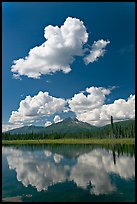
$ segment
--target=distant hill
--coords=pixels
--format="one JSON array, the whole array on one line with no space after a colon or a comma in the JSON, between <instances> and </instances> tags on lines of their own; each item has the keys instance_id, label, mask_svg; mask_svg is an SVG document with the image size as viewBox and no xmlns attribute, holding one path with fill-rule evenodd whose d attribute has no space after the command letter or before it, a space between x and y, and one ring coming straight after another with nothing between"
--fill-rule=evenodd
<instances>
[{"instance_id":1,"label":"distant hill","mask_svg":"<svg viewBox=\"0 0 137 204\"><path fill-rule=\"evenodd\" d=\"M44 134L61 133L74 133L85 132L89 132L98 129L96 126L93 126L87 123L79 121L78 119L69 117L58 123L55 123L47 127L37 126L26 126L19 128L13 129L6 132L6 133L15 134L26 134L35 133Z\"/></svg>"},{"instance_id":2,"label":"distant hill","mask_svg":"<svg viewBox=\"0 0 137 204\"><path fill-rule=\"evenodd\" d=\"M111 124L106 125L102 127L99 127L93 126L85 122L82 122L75 118L73 118L69 117L58 123L55 123L47 127L37 126L26 126L19 128L13 129L6 132L4 133L17 134L29 134L33 133L40 134L47 134L58 133L62 134L67 133L80 133L89 132L100 131L104 129L111 129ZM114 123L115 124L119 125L122 127L127 127L131 124L135 123L135 120L125 120L127 121L122 121Z\"/></svg>"},{"instance_id":3,"label":"distant hill","mask_svg":"<svg viewBox=\"0 0 137 204\"><path fill-rule=\"evenodd\" d=\"M41 126L35 126L31 125L33 126L24 126L19 128L13 129L5 132L3 133L17 134L31 134L32 132L35 133L44 133L45 128Z\"/></svg>"},{"instance_id":4,"label":"distant hill","mask_svg":"<svg viewBox=\"0 0 137 204\"><path fill-rule=\"evenodd\" d=\"M132 124L135 124L135 120L124 120L126 121L115 122L114 125L118 125L119 126L120 125L122 127L126 127ZM111 128L111 124L110 124L100 127L101 129L104 128Z\"/></svg>"}]
</instances>

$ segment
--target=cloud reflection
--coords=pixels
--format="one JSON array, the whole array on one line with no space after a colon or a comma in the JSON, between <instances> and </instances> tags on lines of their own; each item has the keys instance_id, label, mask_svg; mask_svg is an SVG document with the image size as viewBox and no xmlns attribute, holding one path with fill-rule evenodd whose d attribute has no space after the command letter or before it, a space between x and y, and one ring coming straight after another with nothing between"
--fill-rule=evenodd
<instances>
[{"instance_id":1,"label":"cloud reflection","mask_svg":"<svg viewBox=\"0 0 137 204\"><path fill-rule=\"evenodd\" d=\"M100 194L107 194L112 192L116 190L116 186L111 180L109 174L114 173L124 179L129 179L135 176L135 158L130 156L124 155L118 157L116 156L116 165L114 164L113 159L113 155L112 151L107 151L104 149L95 149L87 153L82 154L72 159L76 161L71 162L70 157L66 157L61 154L55 153L51 153L53 152L48 150L34 151L30 151L26 149L25 151L17 149L7 147L3 147L3 152L7 157L7 161L10 169L14 169L17 174L17 180L22 182L23 185L27 187L29 185L35 187L38 191L47 190L49 186L51 186L60 182L65 182L66 180L70 181L74 181L78 187L85 189L89 188L91 194L99 195Z\"/></svg>"}]
</instances>

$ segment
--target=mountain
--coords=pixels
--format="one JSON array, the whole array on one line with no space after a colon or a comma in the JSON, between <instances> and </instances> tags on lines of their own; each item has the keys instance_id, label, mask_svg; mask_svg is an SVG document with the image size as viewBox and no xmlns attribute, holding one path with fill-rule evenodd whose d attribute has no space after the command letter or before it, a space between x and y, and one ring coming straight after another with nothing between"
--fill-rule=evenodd
<instances>
[{"instance_id":1,"label":"mountain","mask_svg":"<svg viewBox=\"0 0 137 204\"><path fill-rule=\"evenodd\" d=\"M46 131L48 134L53 133L71 133L88 132L93 131L93 130L98 128L96 127L84 122L82 122L75 118L69 118L71 117L64 119L63 121L55 124L55 123L50 126L46 128Z\"/></svg>"},{"instance_id":2,"label":"mountain","mask_svg":"<svg viewBox=\"0 0 137 204\"><path fill-rule=\"evenodd\" d=\"M75 118L68 117L62 121L57 123L53 123L53 124L47 127L37 126L26 126L19 128L13 129L6 132L6 133L15 134L29 134L33 132L34 133L44 134L59 133L70 133L89 132L94 130L98 128L95 126L93 126L85 122L82 122Z\"/></svg>"},{"instance_id":3,"label":"mountain","mask_svg":"<svg viewBox=\"0 0 137 204\"><path fill-rule=\"evenodd\" d=\"M96 131L102 131L103 129L108 130L106 129L111 129L111 124L106 125L102 127L99 127L93 126L85 122L82 122L75 118L68 117L70 118L67 118L62 121L57 123L53 123L53 124L47 127L37 126L26 126L19 128L13 129L6 132L4 133L17 134L28 134L35 133L40 134L44 134L61 133L59 134L68 133L80 133ZM122 127L128 127L131 123L131 125L135 123L135 120L125 120L127 121L122 121L114 123L115 124L119 125Z\"/></svg>"},{"instance_id":4,"label":"mountain","mask_svg":"<svg viewBox=\"0 0 137 204\"><path fill-rule=\"evenodd\" d=\"M135 120L126 120L124 121L116 122L114 123L115 127L116 125L120 126L124 128L124 127L128 127L128 126L133 124L134 125L135 124ZM107 124L107 125L100 127L100 129L105 128L106 129L110 129L111 128L111 124Z\"/></svg>"},{"instance_id":5,"label":"mountain","mask_svg":"<svg viewBox=\"0 0 137 204\"><path fill-rule=\"evenodd\" d=\"M45 128L41 126L35 126L31 125L33 126L24 126L19 128L13 129L5 132L3 133L17 134L31 134L32 132L35 133L44 133Z\"/></svg>"}]
</instances>

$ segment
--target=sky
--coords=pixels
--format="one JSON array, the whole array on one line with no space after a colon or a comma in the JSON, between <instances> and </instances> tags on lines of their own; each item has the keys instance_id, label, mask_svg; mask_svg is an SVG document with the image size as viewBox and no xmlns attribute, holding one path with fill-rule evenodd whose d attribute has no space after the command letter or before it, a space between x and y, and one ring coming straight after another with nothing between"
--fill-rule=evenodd
<instances>
[{"instance_id":1,"label":"sky","mask_svg":"<svg viewBox=\"0 0 137 204\"><path fill-rule=\"evenodd\" d=\"M2 113L3 131L6 130L31 124L36 125L47 126L59 122L67 117L77 117L79 121L87 122L92 125L101 126L110 123L110 116L112 115L115 121L131 119L135 118L135 47L135 3L130 3L124 2L120 3L112 2L44 2L3 2L2 5Z\"/></svg>"}]
</instances>

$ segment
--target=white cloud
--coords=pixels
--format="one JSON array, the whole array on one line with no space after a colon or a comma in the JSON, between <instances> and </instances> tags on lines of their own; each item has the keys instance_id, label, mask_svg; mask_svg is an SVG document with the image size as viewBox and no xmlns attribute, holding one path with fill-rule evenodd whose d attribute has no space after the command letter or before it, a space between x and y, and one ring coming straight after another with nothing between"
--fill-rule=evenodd
<instances>
[{"instance_id":1,"label":"white cloud","mask_svg":"<svg viewBox=\"0 0 137 204\"><path fill-rule=\"evenodd\" d=\"M110 43L110 41L108 40L106 41L102 39L101 40L95 41L94 42L91 48L90 54L88 54L88 55L84 57L85 64L93 63L93 62L98 60L99 57L104 56L106 50L105 49L106 45Z\"/></svg>"},{"instance_id":2,"label":"white cloud","mask_svg":"<svg viewBox=\"0 0 137 204\"><path fill-rule=\"evenodd\" d=\"M56 115L53 120L54 120L55 123L61 122L62 120L59 115Z\"/></svg>"},{"instance_id":3,"label":"white cloud","mask_svg":"<svg viewBox=\"0 0 137 204\"><path fill-rule=\"evenodd\" d=\"M45 126L46 127L50 126L52 123L51 121L46 121Z\"/></svg>"},{"instance_id":4,"label":"white cloud","mask_svg":"<svg viewBox=\"0 0 137 204\"><path fill-rule=\"evenodd\" d=\"M2 124L2 132L6 132L6 131L14 129L19 128L23 126L23 124Z\"/></svg>"},{"instance_id":5,"label":"white cloud","mask_svg":"<svg viewBox=\"0 0 137 204\"><path fill-rule=\"evenodd\" d=\"M133 119L135 118L135 95L130 95L130 96L127 100L121 99L115 100L113 103L109 104L105 104L106 96L110 94L112 89L114 89L114 87L108 89L101 87L91 87L86 89L87 94L88 93L87 97L84 93L80 93L76 94L69 100L68 101L71 111L75 112L76 115L78 120L89 123L89 124L99 126L105 125L110 123L110 118L112 114L113 117L115 122L120 120Z\"/></svg>"},{"instance_id":6,"label":"white cloud","mask_svg":"<svg viewBox=\"0 0 137 204\"><path fill-rule=\"evenodd\" d=\"M23 58L16 60L14 60L14 65L13 63L11 71L18 74L15 75L17 76L25 75L32 78L39 78L43 74L47 74L54 73L58 71L62 71L65 73L67 73L71 71L71 67L69 66L73 63L75 55L76 56L82 56L84 53L83 45L87 42L88 38L88 34L84 25L83 22L76 18L68 17L65 21L63 25L60 27L56 26L52 26L50 25L45 27L44 32L44 36L46 40L42 45L34 47L34 48L30 50L28 56L23 59Z\"/></svg>"},{"instance_id":7,"label":"white cloud","mask_svg":"<svg viewBox=\"0 0 137 204\"><path fill-rule=\"evenodd\" d=\"M10 117L9 122L14 124L27 123L31 123L35 121L39 121L42 117L47 116L53 115L55 113L60 112L65 110L66 101L64 99L60 98L56 98L52 96L50 96L48 92L44 92L40 91L38 94L32 97L30 96L26 96L26 98L20 102L20 103L19 107L17 111L12 111L12 113Z\"/></svg>"},{"instance_id":8,"label":"white cloud","mask_svg":"<svg viewBox=\"0 0 137 204\"><path fill-rule=\"evenodd\" d=\"M105 96L109 94L111 91L110 89L106 89L102 87L95 87L93 86L89 88L86 88L86 91L84 91L88 93L87 97L83 92L74 95L70 100L68 100L69 105L71 109L71 111L75 112L77 114L84 114L86 112L90 111L103 105L104 102L106 97Z\"/></svg>"},{"instance_id":9,"label":"white cloud","mask_svg":"<svg viewBox=\"0 0 137 204\"><path fill-rule=\"evenodd\" d=\"M61 112L65 112L72 111L76 116L78 120L89 123L89 124L98 126L102 126L110 123L110 118L112 114L115 122L122 120L131 119L135 119L135 95L130 95L127 100L123 99L118 99L111 103L106 105L107 97L112 91L115 87L103 88L105 87L97 87L91 86L93 87L88 88L84 91L74 95L71 99L67 99L57 98L50 96L48 92L40 92L36 95L32 97L28 96L23 100L21 101L19 107L17 111L13 111L10 117L9 122L15 125L19 125L28 124L35 122L40 122L41 120L45 120L43 117L47 117ZM56 123L62 121L59 115L55 115L53 121ZM45 126L51 125L52 123L46 120Z\"/></svg>"},{"instance_id":10,"label":"white cloud","mask_svg":"<svg viewBox=\"0 0 137 204\"><path fill-rule=\"evenodd\" d=\"M13 79L17 79L22 80L19 74L13 74Z\"/></svg>"},{"instance_id":11,"label":"white cloud","mask_svg":"<svg viewBox=\"0 0 137 204\"><path fill-rule=\"evenodd\" d=\"M14 73L13 76L16 79L21 79L20 76L25 75L31 78L39 78L43 75L50 74L54 73L58 71L63 71L64 73L68 73L72 70L70 66L74 61L76 56L84 56L86 52L90 53L86 56L84 58L85 63L88 64L91 62L97 61L99 57L104 55L106 45L111 42L108 40L106 41L102 39L94 42L90 50L87 43L88 39L88 33L84 24L80 19L76 18L68 17L62 26L55 26L49 25L45 27L44 32L44 36L46 40L42 45L34 47L29 52L27 57L12 61L14 62L10 70Z\"/></svg>"},{"instance_id":12,"label":"white cloud","mask_svg":"<svg viewBox=\"0 0 137 204\"><path fill-rule=\"evenodd\" d=\"M135 95L130 95L127 100L121 99L116 100L111 104L103 105L100 110L100 122L104 120L110 120L111 114L113 117L115 121L119 120L134 119L135 117Z\"/></svg>"}]
</instances>

